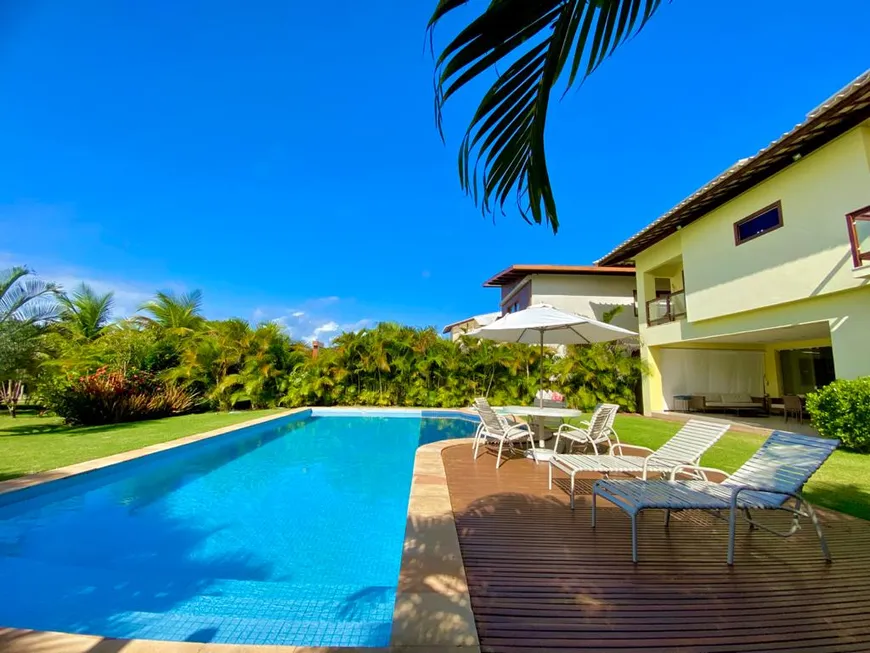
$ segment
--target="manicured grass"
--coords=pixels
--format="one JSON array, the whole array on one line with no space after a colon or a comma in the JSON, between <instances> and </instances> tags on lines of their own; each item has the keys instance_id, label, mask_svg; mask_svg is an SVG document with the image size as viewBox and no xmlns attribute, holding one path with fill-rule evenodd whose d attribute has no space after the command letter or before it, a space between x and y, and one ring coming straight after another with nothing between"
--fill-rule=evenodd
<instances>
[{"instance_id":1,"label":"manicured grass","mask_svg":"<svg viewBox=\"0 0 870 653\"><path fill-rule=\"evenodd\" d=\"M246 421L278 412L278 409L230 413L210 413L115 425L92 427L71 427L63 425L60 419L24 414L15 419L0 415L0 480L7 479L118 453ZM837 451L807 485L805 494L812 503L870 520L870 456L842 451ZM615 427L623 442L657 449L680 429L680 423L623 414L617 417ZM732 472L750 457L765 439L761 436L730 431L702 458L702 464Z\"/></svg>"},{"instance_id":2,"label":"manicured grass","mask_svg":"<svg viewBox=\"0 0 870 653\"><path fill-rule=\"evenodd\" d=\"M870 519L870 455L859 454L837 450L806 486L805 495L812 504L830 508L865 519ZM766 437L732 431L728 431L701 460L703 465L733 472L741 465L760 447ZM633 416L618 416L614 424L621 441L655 449L659 447L678 431L681 425L676 422Z\"/></svg>"},{"instance_id":3,"label":"manicured grass","mask_svg":"<svg viewBox=\"0 0 870 653\"><path fill-rule=\"evenodd\" d=\"M39 417L33 414L25 413L14 419L6 415L0 416L0 481L35 472L47 470L143 447L239 423L279 412L275 409L229 413L205 413L138 422L92 427L72 427L64 425L61 419L54 417Z\"/></svg>"}]
</instances>

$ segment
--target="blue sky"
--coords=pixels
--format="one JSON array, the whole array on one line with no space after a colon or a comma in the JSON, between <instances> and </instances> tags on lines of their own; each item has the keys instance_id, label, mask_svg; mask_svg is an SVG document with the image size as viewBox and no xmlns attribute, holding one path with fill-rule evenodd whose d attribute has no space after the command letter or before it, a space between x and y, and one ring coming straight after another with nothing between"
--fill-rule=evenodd
<instances>
[{"instance_id":1,"label":"blue sky","mask_svg":"<svg viewBox=\"0 0 870 653\"><path fill-rule=\"evenodd\" d=\"M438 325L497 308L497 291L480 287L486 278L513 263L589 264L742 157L749 156L801 121L806 113L867 68L866 48L854 28L870 21L870 2L842 0L836 10L822 11L811 0L677 0L663 7L643 33L617 52L584 86L555 104L547 132L548 157L562 222L559 234L525 224L516 214L485 220L457 186L456 147L475 103L464 95L448 108L446 147L433 127L432 60L424 46L425 24L435 0L383 0L365 5L349 0L321 4L291 0L155 0L149 3L102 0L11 0L0 7L0 267L23 263L69 286L79 279L116 292L120 311L130 312L155 289L204 290L208 316L282 320L296 337L321 336L380 320Z\"/></svg>"}]
</instances>

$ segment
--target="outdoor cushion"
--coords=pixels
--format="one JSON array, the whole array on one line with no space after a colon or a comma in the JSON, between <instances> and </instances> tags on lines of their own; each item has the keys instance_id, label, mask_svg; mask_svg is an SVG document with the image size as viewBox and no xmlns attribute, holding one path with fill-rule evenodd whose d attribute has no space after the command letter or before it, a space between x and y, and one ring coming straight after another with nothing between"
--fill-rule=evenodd
<instances>
[{"instance_id":1,"label":"outdoor cushion","mask_svg":"<svg viewBox=\"0 0 870 653\"><path fill-rule=\"evenodd\" d=\"M705 402L705 406L709 408L763 408L763 403L755 402L750 401L746 402L726 402Z\"/></svg>"},{"instance_id":2,"label":"outdoor cushion","mask_svg":"<svg viewBox=\"0 0 870 653\"><path fill-rule=\"evenodd\" d=\"M751 403L752 399L749 394L739 393L731 393L725 394L724 392L721 396L721 401L724 403L736 404L743 403Z\"/></svg>"},{"instance_id":3,"label":"outdoor cushion","mask_svg":"<svg viewBox=\"0 0 870 653\"><path fill-rule=\"evenodd\" d=\"M707 393L702 395L705 399L705 402L709 404L709 403L713 402L718 403L722 401L720 393Z\"/></svg>"}]
</instances>

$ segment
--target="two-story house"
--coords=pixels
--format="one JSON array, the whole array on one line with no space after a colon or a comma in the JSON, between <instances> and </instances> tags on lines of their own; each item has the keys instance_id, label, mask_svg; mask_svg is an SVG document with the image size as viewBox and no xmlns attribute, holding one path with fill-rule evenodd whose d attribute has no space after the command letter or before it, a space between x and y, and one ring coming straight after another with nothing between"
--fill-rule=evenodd
<instances>
[{"instance_id":1,"label":"two-story house","mask_svg":"<svg viewBox=\"0 0 870 653\"><path fill-rule=\"evenodd\" d=\"M617 307L622 307L622 311L617 311L612 319L612 324L636 331L638 317L635 293L635 271L633 267L625 266L514 265L495 275L484 283L484 287L501 289L500 310L501 314L522 310L530 305L540 303L549 304L559 309L600 320Z\"/></svg>"},{"instance_id":2,"label":"two-story house","mask_svg":"<svg viewBox=\"0 0 870 653\"><path fill-rule=\"evenodd\" d=\"M870 376L870 86L870 73L866 73L806 116L806 120L755 155L736 164L599 261L600 266L635 264L640 311L641 354L650 368L643 385L645 412L680 409L685 396L713 393L759 397L799 396L834 379Z\"/></svg>"},{"instance_id":3,"label":"two-story house","mask_svg":"<svg viewBox=\"0 0 870 653\"><path fill-rule=\"evenodd\" d=\"M495 275L484 283L484 287L501 289L499 311L463 319L445 326L443 332L455 340L469 331L489 323L504 314L524 309L533 304L542 303L551 305L559 309L600 320L611 314L613 324L633 331L637 330L638 310L635 288L635 269L630 266L617 266L513 265Z\"/></svg>"}]
</instances>

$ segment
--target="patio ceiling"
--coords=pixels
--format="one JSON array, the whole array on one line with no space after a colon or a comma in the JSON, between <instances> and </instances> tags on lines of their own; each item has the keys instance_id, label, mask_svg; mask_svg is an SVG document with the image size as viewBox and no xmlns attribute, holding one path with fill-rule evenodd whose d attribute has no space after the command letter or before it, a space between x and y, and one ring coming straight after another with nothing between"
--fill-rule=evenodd
<instances>
[{"instance_id":1,"label":"patio ceiling","mask_svg":"<svg viewBox=\"0 0 870 653\"><path fill-rule=\"evenodd\" d=\"M828 322L816 322L804 324L786 326L763 330L745 332L694 340L689 342L710 343L759 344L820 339L830 339L830 330Z\"/></svg>"}]
</instances>

